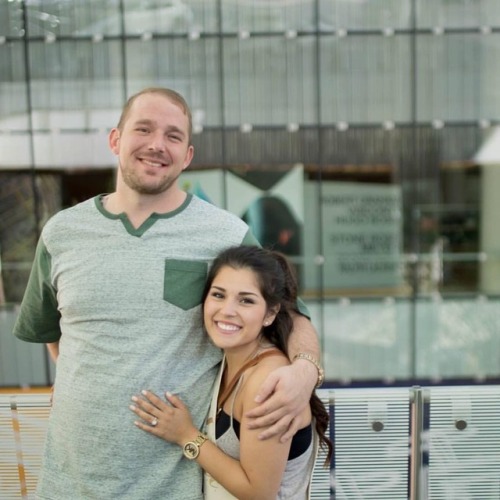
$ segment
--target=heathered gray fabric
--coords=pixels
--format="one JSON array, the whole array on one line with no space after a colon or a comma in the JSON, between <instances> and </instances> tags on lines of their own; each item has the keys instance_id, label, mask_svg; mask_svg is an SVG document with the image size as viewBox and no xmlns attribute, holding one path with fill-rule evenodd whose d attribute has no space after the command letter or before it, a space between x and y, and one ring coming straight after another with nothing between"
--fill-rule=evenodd
<instances>
[{"instance_id":1,"label":"heathered gray fabric","mask_svg":"<svg viewBox=\"0 0 500 500\"><path fill-rule=\"evenodd\" d=\"M131 396L143 389L149 389L161 395L168 390L178 394L190 408L197 426L201 428L207 412L220 355L202 332L201 307L190 307L190 296L198 304L206 273L197 274L198 262L207 263L225 247L253 241L246 225L239 218L189 195L182 207L168 215L153 215L139 230L134 230L126 217L112 215L104 210L99 197L58 213L44 227L27 291L14 332L21 339L33 342L54 342L61 336L53 405L46 443L44 462L38 489L39 498L59 500L112 500L201 499L201 471L197 464L183 458L181 449L134 427L135 416L128 408ZM184 310L164 299L171 286L175 287L174 297L182 297ZM173 265L166 265L166 259L174 259ZM194 278L185 286L187 277Z\"/></svg>"}]
</instances>

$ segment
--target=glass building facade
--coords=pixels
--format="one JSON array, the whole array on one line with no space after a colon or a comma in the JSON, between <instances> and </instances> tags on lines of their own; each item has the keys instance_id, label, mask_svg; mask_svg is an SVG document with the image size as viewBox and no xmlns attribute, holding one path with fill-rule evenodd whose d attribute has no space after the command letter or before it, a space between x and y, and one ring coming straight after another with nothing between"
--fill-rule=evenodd
<instances>
[{"instance_id":1,"label":"glass building facade","mask_svg":"<svg viewBox=\"0 0 500 500\"><path fill-rule=\"evenodd\" d=\"M497 230L500 180L500 133L497 128L500 115L500 2L492 0L0 0L0 236L1 280L0 342L10 342L10 328L25 287L40 228L54 212L114 187L115 159L107 147L107 134L117 121L125 98L147 86L168 86L183 94L193 110L195 159L180 181L184 188L244 218L263 244L287 253L297 269L302 292L321 339L327 379L332 382L380 382L463 379L480 380L500 379L500 237ZM16 376L3 373L0 384L12 383Z\"/></svg>"}]
</instances>

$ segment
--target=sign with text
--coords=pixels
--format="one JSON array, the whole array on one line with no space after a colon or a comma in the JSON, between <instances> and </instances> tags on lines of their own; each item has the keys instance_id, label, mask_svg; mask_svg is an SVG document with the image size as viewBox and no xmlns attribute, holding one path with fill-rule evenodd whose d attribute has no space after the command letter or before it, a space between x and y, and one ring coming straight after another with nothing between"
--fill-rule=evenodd
<instances>
[{"instance_id":1,"label":"sign with text","mask_svg":"<svg viewBox=\"0 0 500 500\"><path fill-rule=\"evenodd\" d=\"M401 193L400 186L334 182L322 185L321 202L323 216L322 233L324 256L324 288L345 288L390 287L397 286L401 283L400 268L400 254L402 235Z\"/></svg>"}]
</instances>

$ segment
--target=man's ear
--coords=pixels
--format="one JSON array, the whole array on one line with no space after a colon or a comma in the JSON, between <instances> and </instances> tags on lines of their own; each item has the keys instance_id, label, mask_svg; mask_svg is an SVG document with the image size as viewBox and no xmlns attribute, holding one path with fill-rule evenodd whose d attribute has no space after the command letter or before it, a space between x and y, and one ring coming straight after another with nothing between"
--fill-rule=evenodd
<instances>
[{"instance_id":1,"label":"man's ear","mask_svg":"<svg viewBox=\"0 0 500 500\"><path fill-rule=\"evenodd\" d=\"M113 128L110 132L108 138L108 144L111 150L115 155L119 154L120 132L117 128Z\"/></svg>"},{"instance_id":2,"label":"man's ear","mask_svg":"<svg viewBox=\"0 0 500 500\"><path fill-rule=\"evenodd\" d=\"M188 148L184 162L183 170L185 170L190 164L193 158L194 154L194 146L192 145L191 144Z\"/></svg>"}]
</instances>

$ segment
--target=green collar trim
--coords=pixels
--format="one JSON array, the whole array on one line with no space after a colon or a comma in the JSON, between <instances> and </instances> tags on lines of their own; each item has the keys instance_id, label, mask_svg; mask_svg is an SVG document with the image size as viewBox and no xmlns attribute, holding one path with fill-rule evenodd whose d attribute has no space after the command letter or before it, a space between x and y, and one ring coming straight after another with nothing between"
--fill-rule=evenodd
<instances>
[{"instance_id":1,"label":"green collar trim","mask_svg":"<svg viewBox=\"0 0 500 500\"><path fill-rule=\"evenodd\" d=\"M140 237L150 228L152 227L157 220L170 218L175 216L186 209L192 199L193 195L190 193L186 193L186 198L180 206L174 210L167 213L162 213L162 214L154 212L143 222L140 227L134 228L125 212L118 214L113 214L105 209L102 200L109 193L105 193L98 195L94 198L95 206L102 215L111 220L120 220L129 234L133 236Z\"/></svg>"}]
</instances>

